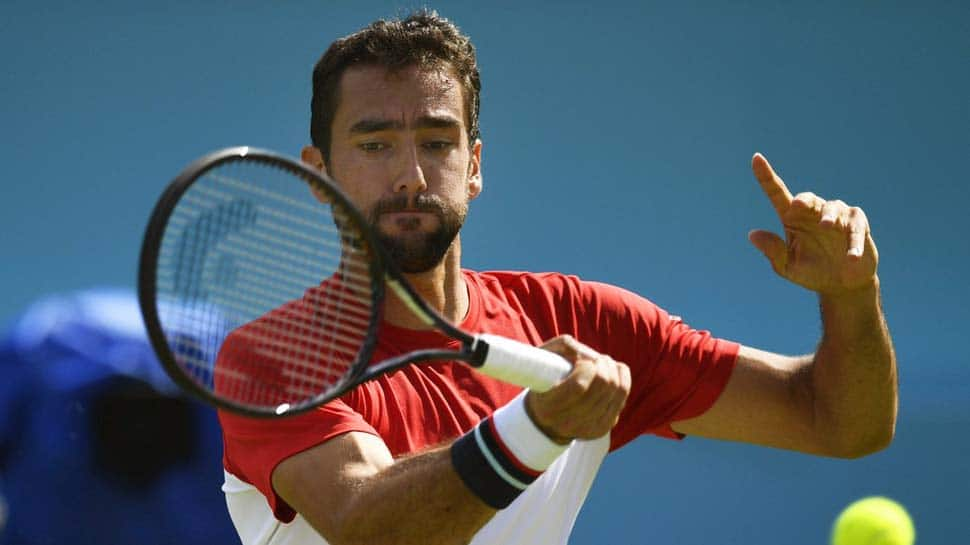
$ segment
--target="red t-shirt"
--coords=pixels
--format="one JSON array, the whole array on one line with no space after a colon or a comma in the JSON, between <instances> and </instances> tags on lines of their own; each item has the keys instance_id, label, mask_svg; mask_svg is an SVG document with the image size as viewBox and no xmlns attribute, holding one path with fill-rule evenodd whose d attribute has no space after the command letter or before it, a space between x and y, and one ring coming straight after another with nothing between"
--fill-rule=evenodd
<instances>
[{"instance_id":1,"label":"red t-shirt","mask_svg":"<svg viewBox=\"0 0 970 545\"><path fill-rule=\"evenodd\" d=\"M492 333L535 345L565 333L631 367L632 391L610 438L610 450L616 449L645 432L678 439L670 423L702 414L714 403L730 376L738 351L738 344L714 338L707 332L694 330L645 299L623 289L556 273L484 272L463 271L469 295L469 312L459 327L472 333ZM219 411L224 434L224 469L260 490L279 520L291 521L295 512L271 490L271 473L280 461L351 430L379 435L395 457L451 440L472 428L483 418L513 398L522 389L488 377L459 362L436 362L409 366L359 386L337 400L303 414L275 420L253 419ZM372 362L419 348L457 347L457 343L434 331L409 330L383 323ZM224 346L219 360L233 352L233 346Z\"/></svg>"}]
</instances>

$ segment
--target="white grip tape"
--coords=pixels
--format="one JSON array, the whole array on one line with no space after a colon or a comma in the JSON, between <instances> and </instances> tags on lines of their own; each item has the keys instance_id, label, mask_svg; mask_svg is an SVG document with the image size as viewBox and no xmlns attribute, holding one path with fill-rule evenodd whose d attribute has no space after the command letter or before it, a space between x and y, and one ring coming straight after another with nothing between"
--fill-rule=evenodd
<instances>
[{"instance_id":1,"label":"white grip tape","mask_svg":"<svg viewBox=\"0 0 970 545\"><path fill-rule=\"evenodd\" d=\"M492 416L493 422L498 435L518 461L536 471L544 471L570 446L555 443L538 428L529 416L525 408L525 400L528 390L524 390L514 399L494 412Z\"/></svg>"},{"instance_id":2,"label":"white grip tape","mask_svg":"<svg viewBox=\"0 0 970 545\"><path fill-rule=\"evenodd\" d=\"M494 378L540 392L548 390L570 372L572 366L562 357L549 351L516 341L490 334L480 334L477 339L485 342L488 348L484 363L478 370Z\"/></svg>"}]
</instances>

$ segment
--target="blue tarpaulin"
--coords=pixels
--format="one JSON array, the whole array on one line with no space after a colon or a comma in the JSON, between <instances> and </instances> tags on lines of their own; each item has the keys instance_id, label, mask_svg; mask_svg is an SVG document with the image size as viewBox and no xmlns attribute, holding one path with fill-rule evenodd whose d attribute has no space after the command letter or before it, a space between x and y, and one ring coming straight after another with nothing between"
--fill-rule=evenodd
<instances>
[{"instance_id":1,"label":"blue tarpaulin","mask_svg":"<svg viewBox=\"0 0 970 545\"><path fill-rule=\"evenodd\" d=\"M0 545L117 544L226 544L238 542L227 514L222 493L221 438L213 410L185 398L163 372L148 343L134 294L130 290L100 289L43 298L14 320L0 340L0 494L5 498L7 515L0 528Z\"/></svg>"}]
</instances>

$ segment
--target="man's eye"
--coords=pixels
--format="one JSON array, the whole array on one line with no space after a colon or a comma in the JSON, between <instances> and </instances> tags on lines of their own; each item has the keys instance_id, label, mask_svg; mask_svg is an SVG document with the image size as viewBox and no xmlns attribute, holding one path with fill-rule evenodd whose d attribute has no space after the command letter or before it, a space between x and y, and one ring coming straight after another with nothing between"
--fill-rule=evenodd
<instances>
[{"instance_id":1,"label":"man's eye","mask_svg":"<svg viewBox=\"0 0 970 545\"><path fill-rule=\"evenodd\" d=\"M360 149L366 152L376 152L381 151L387 148L387 145L381 142L366 142L359 144Z\"/></svg>"},{"instance_id":2,"label":"man's eye","mask_svg":"<svg viewBox=\"0 0 970 545\"><path fill-rule=\"evenodd\" d=\"M452 146L452 142L443 140L441 141L432 141L425 143L425 148L437 151L448 149Z\"/></svg>"}]
</instances>

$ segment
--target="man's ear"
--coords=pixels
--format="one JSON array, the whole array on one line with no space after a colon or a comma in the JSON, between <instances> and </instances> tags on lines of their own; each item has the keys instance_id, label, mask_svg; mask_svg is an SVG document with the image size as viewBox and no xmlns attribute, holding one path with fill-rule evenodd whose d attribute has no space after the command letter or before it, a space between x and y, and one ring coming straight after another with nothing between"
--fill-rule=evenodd
<instances>
[{"instance_id":1,"label":"man's ear","mask_svg":"<svg viewBox=\"0 0 970 545\"><path fill-rule=\"evenodd\" d=\"M471 148L471 159L469 163L468 176L468 191L469 199L474 199L480 194L483 188L483 182L481 166L482 140L476 139Z\"/></svg>"},{"instance_id":2,"label":"man's ear","mask_svg":"<svg viewBox=\"0 0 970 545\"><path fill-rule=\"evenodd\" d=\"M310 145L302 147L301 154L301 158L302 162L315 169L324 172L326 175L326 167L323 154L317 147Z\"/></svg>"},{"instance_id":3,"label":"man's ear","mask_svg":"<svg viewBox=\"0 0 970 545\"><path fill-rule=\"evenodd\" d=\"M301 158L302 162L313 169L321 172L326 175L327 173L326 166L322 152L317 147L308 145L302 148L301 153ZM311 191L317 200L323 204L329 204L329 199L315 188L311 186Z\"/></svg>"}]
</instances>

